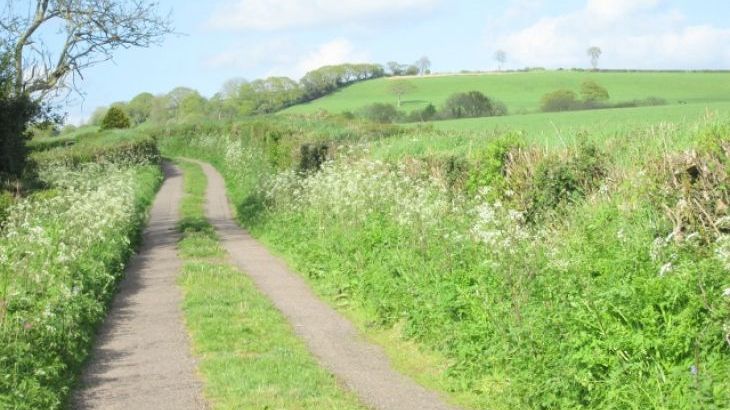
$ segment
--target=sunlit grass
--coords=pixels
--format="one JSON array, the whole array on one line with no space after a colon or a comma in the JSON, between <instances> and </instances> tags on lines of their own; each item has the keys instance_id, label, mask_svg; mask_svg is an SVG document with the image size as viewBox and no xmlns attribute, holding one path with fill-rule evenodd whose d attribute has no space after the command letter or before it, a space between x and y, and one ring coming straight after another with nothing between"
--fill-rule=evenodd
<instances>
[{"instance_id":1,"label":"sunlit grass","mask_svg":"<svg viewBox=\"0 0 730 410\"><path fill-rule=\"evenodd\" d=\"M185 197L181 206L184 237L179 244L180 253L184 260L183 275L180 280L184 293L184 310L187 325L193 340L194 352L199 358L199 369L204 379L205 393L215 409L362 409L354 395L342 389L332 375L319 367L303 343L296 337L287 321L253 285L249 279L228 262L212 228L203 215L203 205L206 182L204 174L198 165L180 160L179 165L185 172Z\"/></svg>"}]
</instances>

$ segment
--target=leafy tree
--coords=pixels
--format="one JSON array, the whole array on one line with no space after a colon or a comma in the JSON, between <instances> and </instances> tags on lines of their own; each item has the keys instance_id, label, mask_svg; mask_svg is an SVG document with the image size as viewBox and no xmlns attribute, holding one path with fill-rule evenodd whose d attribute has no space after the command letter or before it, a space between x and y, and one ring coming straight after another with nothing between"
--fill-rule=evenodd
<instances>
[{"instance_id":1,"label":"leafy tree","mask_svg":"<svg viewBox=\"0 0 730 410\"><path fill-rule=\"evenodd\" d=\"M131 124L129 118L122 108L116 106L112 106L108 110L101 123L101 128L105 130L108 129L114 129L129 128Z\"/></svg>"},{"instance_id":2,"label":"leafy tree","mask_svg":"<svg viewBox=\"0 0 730 410\"><path fill-rule=\"evenodd\" d=\"M324 66L309 72L301 79L300 85L303 90L303 99L308 100L317 98L330 93L340 88L358 81L366 80L381 77L385 74L384 68L377 64L340 64L342 65Z\"/></svg>"},{"instance_id":3,"label":"leafy tree","mask_svg":"<svg viewBox=\"0 0 730 410\"><path fill-rule=\"evenodd\" d=\"M73 87L73 78L80 75L84 69L112 58L114 51L120 48L145 47L160 42L164 35L173 32L168 19L157 14L157 3L143 0L126 1L116 0L31 0L29 7L28 1L6 0L7 5L0 16L0 37L10 45L14 73L14 95L37 94L41 97L61 88ZM49 29L55 30L63 36L60 41L42 41L39 34Z\"/></svg>"},{"instance_id":4,"label":"leafy tree","mask_svg":"<svg viewBox=\"0 0 730 410\"><path fill-rule=\"evenodd\" d=\"M102 107L97 107L92 113L89 119L88 124L96 126L100 126L103 119L106 114L108 107L104 106L100 106Z\"/></svg>"},{"instance_id":5,"label":"leafy tree","mask_svg":"<svg viewBox=\"0 0 730 410\"><path fill-rule=\"evenodd\" d=\"M400 76L404 74L405 72L406 67L394 61L389 61L386 65L391 75L396 76Z\"/></svg>"},{"instance_id":6,"label":"leafy tree","mask_svg":"<svg viewBox=\"0 0 730 410\"><path fill-rule=\"evenodd\" d=\"M233 78L226 81L221 88L220 95L223 99L232 99L238 97L238 95L242 85L249 83L246 79L242 78Z\"/></svg>"},{"instance_id":7,"label":"leafy tree","mask_svg":"<svg viewBox=\"0 0 730 410\"><path fill-rule=\"evenodd\" d=\"M134 97L127 105L126 110L132 122L136 125L143 123L150 117L155 97L151 93L143 92Z\"/></svg>"},{"instance_id":8,"label":"leafy tree","mask_svg":"<svg viewBox=\"0 0 730 410\"><path fill-rule=\"evenodd\" d=\"M574 91L566 89L560 89L544 95L541 100L541 110L544 112L548 112L567 111L575 109L579 104L577 100L577 96Z\"/></svg>"},{"instance_id":9,"label":"leafy tree","mask_svg":"<svg viewBox=\"0 0 730 410\"><path fill-rule=\"evenodd\" d=\"M420 74L424 75L428 72L430 72L431 63L430 59L426 56L422 56L415 64L415 65L418 69Z\"/></svg>"},{"instance_id":10,"label":"leafy tree","mask_svg":"<svg viewBox=\"0 0 730 410\"><path fill-rule=\"evenodd\" d=\"M207 100L196 91L196 92L187 95L181 99L177 114L178 118L187 119L203 116L205 113Z\"/></svg>"},{"instance_id":11,"label":"leafy tree","mask_svg":"<svg viewBox=\"0 0 730 410\"><path fill-rule=\"evenodd\" d=\"M392 104L382 103L376 103L363 107L360 111L360 115L371 121L381 123L391 123L398 117L398 111Z\"/></svg>"},{"instance_id":12,"label":"leafy tree","mask_svg":"<svg viewBox=\"0 0 730 410\"><path fill-rule=\"evenodd\" d=\"M492 116L505 114L506 109L502 104L498 104L479 91L471 91L462 93L456 93L450 96L445 103L443 110L444 115L448 118L467 118Z\"/></svg>"},{"instance_id":13,"label":"leafy tree","mask_svg":"<svg viewBox=\"0 0 730 410\"><path fill-rule=\"evenodd\" d=\"M403 95L407 94L416 90L416 86L410 82L405 80L394 80L390 82L389 88L390 92L396 96L397 100L397 107L401 107L401 99Z\"/></svg>"},{"instance_id":14,"label":"leafy tree","mask_svg":"<svg viewBox=\"0 0 730 410\"><path fill-rule=\"evenodd\" d=\"M507 59L507 55L505 51L500 49L496 51L494 57L497 62L498 62L498 67L499 71L501 71Z\"/></svg>"},{"instance_id":15,"label":"leafy tree","mask_svg":"<svg viewBox=\"0 0 730 410\"><path fill-rule=\"evenodd\" d=\"M591 64L594 70L596 70L598 66L598 62L601 55L602 55L602 49L596 46L591 47L587 49L587 54L590 58Z\"/></svg>"},{"instance_id":16,"label":"leafy tree","mask_svg":"<svg viewBox=\"0 0 730 410\"><path fill-rule=\"evenodd\" d=\"M584 101L590 103L599 102L603 102L609 100L610 96L607 90L603 87L598 84L594 81L590 80L585 80L581 85L581 95Z\"/></svg>"},{"instance_id":17,"label":"leafy tree","mask_svg":"<svg viewBox=\"0 0 730 410\"><path fill-rule=\"evenodd\" d=\"M172 31L169 20L156 14L157 3L144 0L123 1L119 0L6 0L0 14L0 129L0 173L19 175L25 163L24 138L28 125L35 121L60 121L43 102L48 95L63 89L74 89L74 79L87 68L112 58L114 51L120 48L147 47L160 41L164 36ZM42 33L56 32L53 41L44 41Z\"/></svg>"},{"instance_id":18,"label":"leafy tree","mask_svg":"<svg viewBox=\"0 0 730 410\"><path fill-rule=\"evenodd\" d=\"M404 74L410 76L418 75L419 73L419 68L415 65L410 65L406 67L405 72Z\"/></svg>"}]
</instances>

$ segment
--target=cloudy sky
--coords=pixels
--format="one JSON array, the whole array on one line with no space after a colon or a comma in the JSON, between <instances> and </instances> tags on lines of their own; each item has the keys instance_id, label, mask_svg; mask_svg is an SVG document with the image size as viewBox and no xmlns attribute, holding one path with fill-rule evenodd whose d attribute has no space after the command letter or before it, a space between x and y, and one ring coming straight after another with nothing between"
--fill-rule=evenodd
<instances>
[{"instance_id":1,"label":"cloudy sky","mask_svg":"<svg viewBox=\"0 0 730 410\"><path fill-rule=\"evenodd\" d=\"M494 51L504 49L508 56L507 67L541 66L549 68L589 66L586 48L593 45L602 47L601 68L637 68L730 69L730 2L726 0L502 0L162 0L160 6L165 12L171 10L176 30L182 34L167 38L162 46L143 50L121 50L112 63L106 63L89 70L80 85L86 94L84 98L76 97L66 106L70 121L76 123L87 117L95 107L130 98L142 91L162 93L180 85L196 88L207 97L213 95L227 79L238 77L252 79L273 75L285 75L297 79L307 71L323 65L347 62L412 62L424 55L431 58L433 71L495 70Z\"/></svg>"}]
</instances>

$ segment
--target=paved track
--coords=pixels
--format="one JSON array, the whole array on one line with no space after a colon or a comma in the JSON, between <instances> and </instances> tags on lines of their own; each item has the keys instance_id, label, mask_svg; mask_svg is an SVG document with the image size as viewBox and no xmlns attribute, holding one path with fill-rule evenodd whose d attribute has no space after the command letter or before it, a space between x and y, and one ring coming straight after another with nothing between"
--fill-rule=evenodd
<instances>
[{"instance_id":1,"label":"paved track","mask_svg":"<svg viewBox=\"0 0 730 410\"><path fill-rule=\"evenodd\" d=\"M70 403L73 409L115 409L126 410L149 409L205 409L206 405L195 369L195 362L191 355L181 309L182 294L176 283L181 267L176 248L180 236L177 229L180 202L182 197L182 175L176 167L165 163L165 181L158 194L153 205L148 226L144 232L141 250L130 262L119 290L113 301L109 314L101 328L89 361L83 371L79 388L72 396Z\"/></svg>"},{"instance_id":2,"label":"paved track","mask_svg":"<svg viewBox=\"0 0 730 410\"><path fill-rule=\"evenodd\" d=\"M238 226L234 220L227 198L224 180L210 164L200 163L208 179L206 206L207 216L218 232L221 241L233 260L245 273L249 275L257 286L287 318L299 336L303 339L322 365L329 370L349 388L357 394L365 404L380 410L432 410L455 409L448 405L435 393L427 390L393 369L383 351L378 347L363 340L351 323L317 297L300 276L288 269L285 263L271 253Z\"/></svg>"}]
</instances>

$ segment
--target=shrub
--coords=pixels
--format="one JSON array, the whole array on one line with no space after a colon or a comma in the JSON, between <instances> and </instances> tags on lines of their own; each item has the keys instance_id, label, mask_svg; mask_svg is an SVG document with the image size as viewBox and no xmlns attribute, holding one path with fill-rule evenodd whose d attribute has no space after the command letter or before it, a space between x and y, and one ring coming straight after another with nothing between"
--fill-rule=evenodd
<instances>
[{"instance_id":1,"label":"shrub","mask_svg":"<svg viewBox=\"0 0 730 410\"><path fill-rule=\"evenodd\" d=\"M90 137L86 140L82 140L70 147L57 147L43 151L34 152L30 157L29 168L34 169L48 168L52 166L77 167L83 164L93 162L109 164L141 165L158 164L160 160L160 156L156 140L151 137L143 135L124 135L116 140L107 132L94 138Z\"/></svg>"},{"instance_id":2,"label":"shrub","mask_svg":"<svg viewBox=\"0 0 730 410\"><path fill-rule=\"evenodd\" d=\"M429 103L424 109L412 111L405 119L408 122L425 122L432 121L436 117L437 111L434 105Z\"/></svg>"},{"instance_id":3,"label":"shrub","mask_svg":"<svg viewBox=\"0 0 730 410\"><path fill-rule=\"evenodd\" d=\"M16 97L4 94L0 90L0 179L4 176L10 176L19 177L25 166L27 153L26 142L26 130L30 122L40 111L38 104L34 103L29 97L25 96Z\"/></svg>"},{"instance_id":4,"label":"shrub","mask_svg":"<svg viewBox=\"0 0 730 410\"><path fill-rule=\"evenodd\" d=\"M581 85L581 96L585 102L603 102L609 100L610 96L607 90L594 81L590 80L585 80Z\"/></svg>"},{"instance_id":5,"label":"shrub","mask_svg":"<svg viewBox=\"0 0 730 410\"><path fill-rule=\"evenodd\" d=\"M112 106L106 113L101 123L101 129L119 129L128 128L131 126L131 122L124 110L118 107Z\"/></svg>"},{"instance_id":6,"label":"shrub","mask_svg":"<svg viewBox=\"0 0 730 410\"><path fill-rule=\"evenodd\" d=\"M444 106L442 115L446 118L464 118L485 117L506 114L506 105L497 103L478 91L470 91L463 93L455 93L448 98Z\"/></svg>"},{"instance_id":7,"label":"shrub","mask_svg":"<svg viewBox=\"0 0 730 410\"><path fill-rule=\"evenodd\" d=\"M484 187L489 187L492 189L489 196L500 197L506 187L506 168L513 152L524 147L524 142L521 134L511 133L502 136L490 143L483 152L478 153L473 167L466 184L467 192L472 195L477 193Z\"/></svg>"},{"instance_id":8,"label":"shrub","mask_svg":"<svg viewBox=\"0 0 730 410\"><path fill-rule=\"evenodd\" d=\"M541 100L541 110L544 112L556 112L573 110L577 108L578 104L576 93L571 90L565 89L560 89L544 95Z\"/></svg>"},{"instance_id":9,"label":"shrub","mask_svg":"<svg viewBox=\"0 0 730 410\"><path fill-rule=\"evenodd\" d=\"M9 208L15 203L15 198L11 193L6 191L0 190L0 227L2 227L4 221L7 217Z\"/></svg>"},{"instance_id":10,"label":"shrub","mask_svg":"<svg viewBox=\"0 0 730 410\"><path fill-rule=\"evenodd\" d=\"M597 186L606 173L606 161L605 156L593 143L581 142L575 153L568 158L564 158L558 155L553 155L543 158L536 166L524 199L525 218L529 222L539 222L548 214L560 206L583 197Z\"/></svg>"},{"instance_id":11,"label":"shrub","mask_svg":"<svg viewBox=\"0 0 730 410\"><path fill-rule=\"evenodd\" d=\"M327 158L328 146L326 143L307 143L301 145L300 152L301 155L299 168L300 172L305 172L318 171Z\"/></svg>"},{"instance_id":12,"label":"shrub","mask_svg":"<svg viewBox=\"0 0 730 410\"><path fill-rule=\"evenodd\" d=\"M385 103L376 103L363 107L360 111L360 115L368 120L379 123L391 123L398 117L398 113L394 105Z\"/></svg>"}]
</instances>

